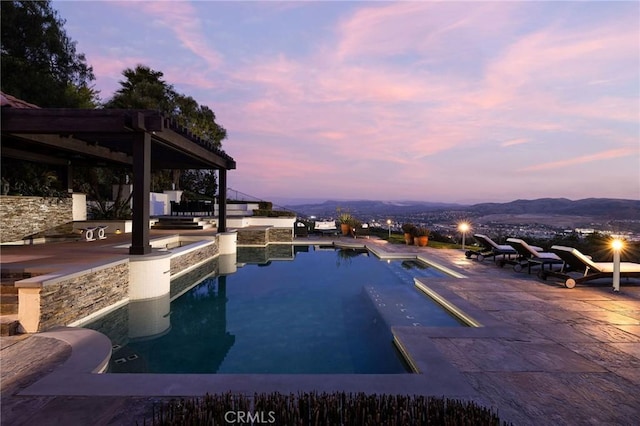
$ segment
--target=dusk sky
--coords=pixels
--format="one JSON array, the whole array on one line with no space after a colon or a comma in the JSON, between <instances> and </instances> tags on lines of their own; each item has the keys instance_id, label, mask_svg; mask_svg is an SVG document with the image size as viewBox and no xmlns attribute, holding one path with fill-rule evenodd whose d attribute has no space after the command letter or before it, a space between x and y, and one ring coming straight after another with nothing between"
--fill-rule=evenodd
<instances>
[{"instance_id":1,"label":"dusk sky","mask_svg":"<svg viewBox=\"0 0 640 426\"><path fill-rule=\"evenodd\" d=\"M294 198L320 200L407 200L469 203L550 197L580 198L597 197L640 199L640 2L400 2L150 1L54 1L51 5L66 22L64 29L93 68L102 100L108 100L119 87L123 70L141 64L164 73L164 79L178 91L211 108L228 134L222 148L237 160L237 169L227 174L230 188L281 203Z\"/></svg>"}]
</instances>

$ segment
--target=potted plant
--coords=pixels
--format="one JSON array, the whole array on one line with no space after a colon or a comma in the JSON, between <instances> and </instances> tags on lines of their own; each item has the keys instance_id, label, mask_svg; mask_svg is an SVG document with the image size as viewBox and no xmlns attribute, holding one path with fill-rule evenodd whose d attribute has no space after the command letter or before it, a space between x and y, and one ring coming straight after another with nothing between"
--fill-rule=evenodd
<instances>
[{"instance_id":1,"label":"potted plant","mask_svg":"<svg viewBox=\"0 0 640 426\"><path fill-rule=\"evenodd\" d=\"M401 226L401 228L404 233L404 239L406 244L408 245L413 244L413 232L416 227L416 226L410 223L406 223Z\"/></svg>"},{"instance_id":2,"label":"potted plant","mask_svg":"<svg viewBox=\"0 0 640 426\"><path fill-rule=\"evenodd\" d=\"M428 242L429 230L426 228L420 227L416 227L413 232L414 241L415 245L422 247L427 246Z\"/></svg>"},{"instance_id":3,"label":"potted plant","mask_svg":"<svg viewBox=\"0 0 640 426\"><path fill-rule=\"evenodd\" d=\"M341 229L342 235L349 235L351 231L352 227L353 219L352 215L348 213L341 213L338 218L338 220L341 226Z\"/></svg>"}]
</instances>

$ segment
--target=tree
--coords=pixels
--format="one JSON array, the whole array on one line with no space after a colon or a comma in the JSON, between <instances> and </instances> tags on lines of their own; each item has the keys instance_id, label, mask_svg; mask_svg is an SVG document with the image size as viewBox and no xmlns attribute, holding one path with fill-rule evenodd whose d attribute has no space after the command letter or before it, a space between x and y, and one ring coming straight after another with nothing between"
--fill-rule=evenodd
<instances>
[{"instance_id":1,"label":"tree","mask_svg":"<svg viewBox=\"0 0 640 426\"><path fill-rule=\"evenodd\" d=\"M162 72L152 70L148 67L139 64L135 69L127 68L121 73L126 79L119 81L121 88L115 92L114 96L104 104L105 108L155 109L160 111L165 114L171 114L174 109L173 102L174 92L172 86L164 81Z\"/></svg>"},{"instance_id":2,"label":"tree","mask_svg":"<svg viewBox=\"0 0 640 426\"><path fill-rule=\"evenodd\" d=\"M155 71L144 65L137 65L135 69L127 68L122 73L125 79L119 82L121 88L115 92L114 96L103 105L107 108L124 108L155 109L173 118L177 124L187 129L191 133L209 143L216 148L220 148L222 142L227 136L226 130L215 121L215 114L210 108L204 105L200 105L191 97L176 92L172 86L163 80L163 72Z\"/></svg>"},{"instance_id":3,"label":"tree","mask_svg":"<svg viewBox=\"0 0 640 426\"><path fill-rule=\"evenodd\" d=\"M215 121L215 114L209 107L199 104L191 97L176 92L172 86L163 80L163 73L152 69L144 65L137 65L135 69L127 68L122 73L125 79L119 82L121 87L104 106L108 108L126 108L155 109L172 118L180 126L186 128L189 132L207 142L214 148L219 148L227 135L226 130ZM178 188L204 195L214 196L216 191L215 175L210 171L191 170L187 173L183 173L179 170L166 170L154 174L152 180L153 190L160 190L172 183Z\"/></svg>"},{"instance_id":4,"label":"tree","mask_svg":"<svg viewBox=\"0 0 640 426\"><path fill-rule=\"evenodd\" d=\"M0 42L1 60L0 66L2 91L42 107L93 108L99 104L98 92L90 85L95 79L92 67L87 65L85 55L76 51L76 42L69 38L63 28L65 23L52 8L49 0L43 1L0 1L1 28Z\"/></svg>"},{"instance_id":5,"label":"tree","mask_svg":"<svg viewBox=\"0 0 640 426\"><path fill-rule=\"evenodd\" d=\"M90 209L90 216L94 219L129 219L131 215L130 202L132 197L132 193L125 194L124 189L124 185L129 183L129 177L130 169L125 166L98 167L88 166L83 166L75 168L74 183L74 187L80 191L88 194L93 203ZM116 184L118 189L113 201L110 201L113 195L112 191Z\"/></svg>"}]
</instances>

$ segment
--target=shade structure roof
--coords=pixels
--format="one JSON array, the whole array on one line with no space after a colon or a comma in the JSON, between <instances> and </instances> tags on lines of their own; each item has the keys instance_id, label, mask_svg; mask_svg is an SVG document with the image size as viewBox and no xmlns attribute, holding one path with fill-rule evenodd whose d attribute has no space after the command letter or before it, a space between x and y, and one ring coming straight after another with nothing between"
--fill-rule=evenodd
<instances>
[{"instance_id":1,"label":"shade structure roof","mask_svg":"<svg viewBox=\"0 0 640 426\"><path fill-rule=\"evenodd\" d=\"M133 184L133 217L131 254L142 255L151 253L149 241L149 217L150 171L154 169L206 169L219 171L219 209L218 232L226 232L226 172L237 167L234 159L208 142L197 137L157 111L129 109L87 109L41 108L1 92L1 156L47 164L103 166L118 164L132 166L134 179Z\"/></svg>"},{"instance_id":2,"label":"shade structure roof","mask_svg":"<svg viewBox=\"0 0 640 426\"><path fill-rule=\"evenodd\" d=\"M157 111L152 110L27 108L3 107L1 112L2 128L2 156L54 164L66 164L70 163L92 165L120 164L133 165L133 151L136 138L141 132L149 134L151 139L151 169L203 169L230 170L236 168L235 159L205 141L191 134Z\"/></svg>"}]
</instances>

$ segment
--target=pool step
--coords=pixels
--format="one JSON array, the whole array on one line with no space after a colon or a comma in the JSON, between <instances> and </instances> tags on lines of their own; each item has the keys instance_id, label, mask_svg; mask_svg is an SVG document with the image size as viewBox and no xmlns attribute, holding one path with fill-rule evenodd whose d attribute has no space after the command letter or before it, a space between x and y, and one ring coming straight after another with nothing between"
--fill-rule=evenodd
<instances>
[{"instance_id":1,"label":"pool step","mask_svg":"<svg viewBox=\"0 0 640 426\"><path fill-rule=\"evenodd\" d=\"M17 277L9 276L3 273L2 281L0 287L0 336L12 336L18 334L18 328L19 324L18 319L18 289L13 285L17 278L22 280L21 276Z\"/></svg>"},{"instance_id":2,"label":"pool step","mask_svg":"<svg viewBox=\"0 0 640 426\"><path fill-rule=\"evenodd\" d=\"M13 336L19 334L18 329L19 331L19 323L17 314L15 315L8 315L2 314L4 315L0 315L0 336L6 337L7 336Z\"/></svg>"},{"instance_id":3,"label":"pool step","mask_svg":"<svg viewBox=\"0 0 640 426\"><path fill-rule=\"evenodd\" d=\"M200 217L170 216L164 216L159 218L157 222L152 227L152 229L165 229L188 230L200 230L214 228L210 221L213 219L204 219Z\"/></svg>"},{"instance_id":4,"label":"pool step","mask_svg":"<svg viewBox=\"0 0 640 426\"><path fill-rule=\"evenodd\" d=\"M388 287L365 286L364 289L376 309L389 327L396 326L454 326L460 324L454 318L439 305L417 290L414 286L408 287L404 286Z\"/></svg>"},{"instance_id":5,"label":"pool step","mask_svg":"<svg viewBox=\"0 0 640 426\"><path fill-rule=\"evenodd\" d=\"M17 279L22 279L22 276L8 274L4 272L0 283L0 315L13 315L18 313L18 290L14 284Z\"/></svg>"}]
</instances>

